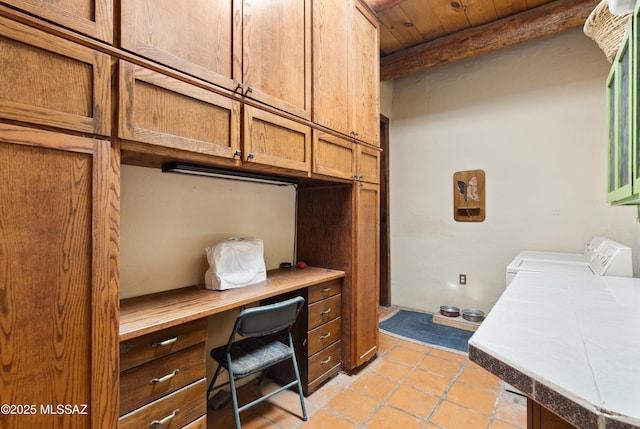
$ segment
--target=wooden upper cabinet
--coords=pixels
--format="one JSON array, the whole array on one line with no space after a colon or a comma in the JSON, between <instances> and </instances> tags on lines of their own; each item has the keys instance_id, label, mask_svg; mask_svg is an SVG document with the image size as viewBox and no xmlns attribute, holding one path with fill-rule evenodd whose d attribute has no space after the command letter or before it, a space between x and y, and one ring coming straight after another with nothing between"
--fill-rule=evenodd
<instances>
[{"instance_id":1,"label":"wooden upper cabinet","mask_svg":"<svg viewBox=\"0 0 640 429\"><path fill-rule=\"evenodd\" d=\"M119 74L120 88L118 137L123 139L225 158L237 158L240 142L240 102L124 61L120 61Z\"/></svg>"},{"instance_id":2,"label":"wooden upper cabinet","mask_svg":"<svg viewBox=\"0 0 640 429\"><path fill-rule=\"evenodd\" d=\"M235 92L239 95L256 100L303 118L310 119L311 39L311 11L310 0L280 0L260 1L224 0L191 0L187 2L176 2L172 0L121 0L121 48Z\"/></svg>"},{"instance_id":3,"label":"wooden upper cabinet","mask_svg":"<svg viewBox=\"0 0 640 429\"><path fill-rule=\"evenodd\" d=\"M37 16L88 36L112 44L113 42L113 0L58 0L54 1L32 0L3 0L3 3L11 5L17 8Z\"/></svg>"},{"instance_id":4,"label":"wooden upper cabinet","mask_svg":"<svg viewBox=\"0 0 640 429\"><path fill-rule=\"evenodd\" d=\"M345 139L326 133L314 129L313 136L313 166L312 173L320 175L334 177L344 179L353 180L355 175L355 143L350 139Z\"/></svg>"},{"instance_id":5,"label":"wooden upper cabinet","mask_svg":"<svg viewBox=\"0 0 640 429\"><path fill-rule=\"evenodd\" d=\"M8 19L0 18L0 101L0 117L12 120L100 135L109 135L111 131L111 60L109 56L51 35Z\"/></svg>"},{"instance_id":6,"label":"wooden upper cabinet","mask_svg":"<svg viewBox=\"0 0 640 429\"><path fill-rule=\"evenodd\" d=\"M350 55L351 59L351 68L350 72L351 84L350 94L352 118L352 127L357 139L373 145L379 146L380 135L379 76L379 31L377 21L357 2L352 19L352 39L350 45L353 50Z\"/></svg>"},{"instance_id":7,"label":"wooden upper cabinet","mask_svg":"<svg viewBox=\"0 0 640 429\"><path fill-rule=\"evenodd\" d=\"M241 75L241 0L191 0L187 1L161 0L121 0L121 47L144 57L228 89L234 90L242 80Z\"/></svg>"},{"instance_id":8,"label":"wooden upper cabinet","mask_svg":"<svg viewBox=\"0 0 640 429\"><path fill-rule=\"evenodd\" d=\"M315 0L314 5L313 38L314 42L313 49L314 58L313 67L313 121L336 131L373 145L379 145L379 78L378 23L357 1L333 0Z\"/></svg>"},{"instance_id":9,"label":"wooden upper cabinet","mask_svg":"<svg viewBox=\"0 0 640 429\"><path fill-rule=\"evenodd\" d=\"M313 23L313 121L348 136L354 128L351 128L349 96L350 81L348 73L351 20L353 5L351 1L339 0L314 0Z\"/></svg>"},{"instance_id":10,"label":"wooden upper cabinet","mask_svg":"<svg viewBox=\"0 0 640 429\"><path fill-rule=\"evenodd\" d=\"M309 174L311 163L311 129L307 126L266 111L245 105L244 110L244 132L242 158L246 163L257 164L297 171Z\"/></svg>"},{"instance_id":11,"label":"wooden upper cabinet","mask_svg":"<svg viewBox=\"0 0 640 429\"><path fill-rule=\"evenodd\" d=\"M370 147L364 146L366 145L357 144L356 157L356 180L378 184L380 183L380 151Z\"/></svg>"},{"instance_id":12,"label":"wooden upper cabinet","mask_svg":"<svg viewBox=\"0 0 640 429\"><path fill-rule=\"evenodd\" d=\"M311 0L271 0L269 1L244 1L243 8L243 90L245 95L305 119L311 119Z\"/></svg>"}]
</instances>

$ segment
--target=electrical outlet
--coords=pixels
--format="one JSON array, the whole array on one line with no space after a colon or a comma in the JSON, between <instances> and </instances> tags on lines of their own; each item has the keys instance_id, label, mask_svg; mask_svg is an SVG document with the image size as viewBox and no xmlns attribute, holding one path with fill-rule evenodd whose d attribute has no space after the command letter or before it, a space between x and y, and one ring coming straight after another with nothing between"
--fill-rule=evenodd
<instances>
[{"instance_id":1,"label":"electrical outlet","mask_svg":"<svg viewBox=\"0 0 640 429\"><path fill-rule=\"evenodd\" d=\"M459 274L459 284L464 285L466 285L466 281L467 279L466 274Z\"/></svg>"}]
</instances>

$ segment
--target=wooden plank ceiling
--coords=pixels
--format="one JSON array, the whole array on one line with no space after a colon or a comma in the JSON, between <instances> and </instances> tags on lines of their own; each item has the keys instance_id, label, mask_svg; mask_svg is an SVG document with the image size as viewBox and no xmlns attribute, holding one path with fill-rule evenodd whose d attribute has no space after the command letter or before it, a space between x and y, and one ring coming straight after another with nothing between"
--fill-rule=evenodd
<instances>
[{"instance_id":1,"label":"wooden plank ceiling","mask_svg":"<svg viewBox=\"0 0 640 429\"><path fill-rule=\"evenodd\" d=\"M567 29L582 26L600 0L363 0L375 12L380 22L381 80L388 80L474 56L483 54L540 37L551 35Z\"/></svg>"}]
</instances>

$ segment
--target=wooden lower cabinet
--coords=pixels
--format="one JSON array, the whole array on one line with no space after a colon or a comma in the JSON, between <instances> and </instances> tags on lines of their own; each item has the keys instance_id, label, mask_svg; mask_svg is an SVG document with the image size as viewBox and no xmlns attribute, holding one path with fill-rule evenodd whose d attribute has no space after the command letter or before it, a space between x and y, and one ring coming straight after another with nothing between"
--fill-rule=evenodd
<instances>
[{"instance_id":1,"label":"wooden lower cabinet","mask_svg":"<svg viewBox=\"0 0 640 429\"><path fill-rule=\"evenodd\" d=\"M0 325L3 333L0 337L0 404L14 404L13 413L0 413L0 428L114 428L117 424L117 369L118 319L117 234L118 218L117 153L108 141L72 136L0 123L0 294ZM59 407L68 405L77 412L58 412Z\"/></svg>"},{"instance_id":2,"label":"wooden lower cabinet","mask_svg":"<svg viewBox=\"0 0 640 429\"><path fill-rule=\"evenodd\" d=\"M201 419L206 420L206 387L205 343L207 335L206 319L202 318L191 322L151 333L143 336L122 342L120 346L122 369L120 376L120 415L119 428L122 429L154 426L152 422L163 422L173 428L186 427Z\"/></svg>"},{"instance_id":3,"label":"wooden lower cabinet","mask_svg":"<svg viewBox=\"0 0 640 429\"><path fill-rule=\"evenodd\" d=\"M328 267L346 271L341 294L342 300L342 331L341 360L343 369L351 370L370 360L378 352L379 248L379 185L359 182L341 185L316 187L312 186L299 188L298 197L298 218L305 221L298 222L297 234L298 238L298 260L302 260L313 266Z\"/></svg>"},{"instance_id":4,"label":"wooden lower cabinet","mask_svg":"<svg viewBox=\"0 0 640 429\"><path fill-rule=\"evenodd\" d=\"M536 402L528 398L527 399L527 429L577 429L577 428Z\"/></svg>"},{"instance_id":5,"label":"wooden lower cabinet","mask_svg":"<svg viewBox=\"0 0 640 429\"><path fill-rule=\"evenodd\" d=\"M295 296L302 296L305 300L305 304L294 325L292 333L298 366L305 395L309 395L329 379L337 374L341 368L342 306L342 278L322 283L285 295L281 295L265 302L274 302ZM289 361L270 369L269 375L280 382L285 383L294 380L293 370Z\"/></svg>"}]
</instances>

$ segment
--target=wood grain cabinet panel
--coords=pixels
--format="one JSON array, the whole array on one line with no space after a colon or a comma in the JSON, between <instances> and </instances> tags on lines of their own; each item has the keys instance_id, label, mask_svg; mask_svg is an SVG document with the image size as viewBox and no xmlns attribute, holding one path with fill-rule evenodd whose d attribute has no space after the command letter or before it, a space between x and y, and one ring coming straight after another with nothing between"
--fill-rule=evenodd
<instances>
[{"instance_id":1,"label":"wood grain cabinet panel","mask_svg":"<svg viewBox=\"0 0 640 429\"><path fill-rule=\"evenodd\" d=\"M377 20L357 2L352 19L352 36L350 45L353 50L350 56L350 77L351 87L349 93L349 98L351 105L352 128L357 139L376 146L380 146L379 65L379 30Z\"/></svg>"},{"instance_id":2,"label":"wood grain cabinet panel","mask_svg":"<svg viewBox=\"0 0 640 429\"><path fill-rule=\"evenodd\" d=\"M350 180L353 180L355 175L355 145L352 141L314 130L313 135L313 143L312 147L313 153L313 173L318 175L327 176Z\"/></svg>"},{"instance_id":3,"label":"wood grain cabinet panel","mask_svg":"<svg viewBox=\"0 0 640 429\"><path fill-rule=\"evenodd\" d=\"M109 56L7 19L0 17L0 75L0 117L13 120L101 135L109 135L111 131L111 72Z\"/></svg>"},{"instance_id":4,"label":"wood grain cabinet panel","mask_svg":"<svg viewBox=\"0 0 640 429\"><path fill-rule=\"evenodd\" d=\"M244 95L305 119L310 119L311 101L311 0L287 0L253 1L245 0L242 7L243 16L242 53Z\"/></svg>"},{"instance_id":5,"label":"wood grain cabinet panel","mask_svg":"<svg viewBox=\"0 0 640 429\"><path fill-rule=\"evenodd\" d=\"M118 134L119 138L230 159L234 158L239 149L240 129L240 103L234 100L121 60L119 70L120 87L119 112L120 117Z\"/></svg>"},{"instance_id":6,"label":"wood grain cabinet panel","mask_svg":"<svg viewBox=\"0 0 640 429\"><path fill-rule=\"evenodd\" d=\"M121 47L149 59L233 91L241 80L241 5L239 0L191 0L184 2L169 0L121 0Z\"/></svg>"},{"instance_id":7,"label":"wood grain cabinet panel","mask_svg":"<svg viewBox=\"0 0 640 429\"><path fill-rule=\"evenodd\" d=\"M242 158L244 162L264 165L309 173L311 164L311 128L307 126L266 111L249 106L244 106L244 132Z\"/></svg>"},{"instance_id":8,"label":"wood grain cabinet panel","mask_svg":"<svg viewBox=\"0 0 640 429\"><path fill-rule=\"evenodd\" d=\"M351 1L339 0L314 0L313 41L313 121L338 132L373 145L379 145L379 78L378 25L376 19L355 0Z\"/></svg>"},{"instance_id":9,"label":"wood grain cabinet panel","mask_svg":"<svg viewBox=\"0 0 640 429\"><path fill-rule=\"evenodd\" d=\"M5 429L38 428L82 428L115 427L117 420L117 382L118 290L117 269L117 232L108 228L119 225L115 212L118 184L112 181L117 173L110 169L118 164L110 159L111 148L109 141L65 135L0 123L0 199L1 203L0 218L0 323L3 333L0 337L0 388L3 404L34 404L32 415L3 413L0 417L0 427ZM73 404L86 413L57 414L57 404Z\"/></svg>"},{"instance_id":10,"label":"wood grain cabinet panel","mask_svg":"<svg viewBox=\"0 0 640 429\"><path fill-rule=\"evenodd\" d=\"M47 20L94 38L111 44L113 40L113 0L59 0L53 1L31 0L4 0L2 2Z\"/></svg>"},{"instance_id":11,"label":"wood grain cabinet panel","mask_svg":"<svg viewBox=\"0 0 640 429\"><path fill-rule=\"evenodd\" d=\"M378 184L380 181L380 151L363 145L358 144L356 152L357 156L356 166L356 172L357 180Z\"/></svg>"}]
</instances>

